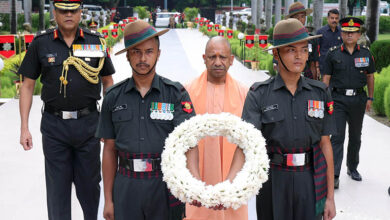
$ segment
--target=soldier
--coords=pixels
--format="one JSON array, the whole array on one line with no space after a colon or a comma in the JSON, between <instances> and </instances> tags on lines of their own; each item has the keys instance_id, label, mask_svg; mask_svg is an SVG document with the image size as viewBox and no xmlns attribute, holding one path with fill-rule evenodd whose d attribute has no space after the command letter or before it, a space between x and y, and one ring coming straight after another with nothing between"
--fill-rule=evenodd
<instances>
[{"instance_id":1,"label":"soldier","mask_svg":"<svg viewBox=\"0 0 390 220\"><path fill-rule=\"evenodd\" d=\"M21 88L20 104L21 126L20 143L26 151L33 147L32 138L28 126L28 122L35 82L40 77L43 85L41 97L44 103L41 125L43 151L45 158L45 169L47 196L48 216L49 220L71 220L71 194L72 182L75 184L77 195L86 220L96 220L98 209L100 193L100 140L94 136L98 120L97 101L100 97L102 83L104 90L113 83L112 75L115 71L110 58L107 57L104 38L78 26L81 16L81 0L66 1L62 0L55 0L53 13L59 28L44 30L37 34L30 46L19 70L24 77L24 82ZM82 48L92 48L89 50L82 50Z\"/></svg>"},{"instance_id":2,"label":"soldier","mask_svg":"<svg viewBox=\"0 0 390 220\"><path fill-rule=\"evenodd\" d=\"M329 135L333 134L334 130L332 115L333 111L330 93L322 82L300 76L308 57L308 41L320 37L320 35L309 36L304 26L296 19L288 19L277 22L273 34L274 44L272 48L274 57L279 61L279 73L266 81L255 83L249 91L243 109L242 118L253 125L261 131L266 141L266 146L270 161L269 179L263 185L257 197L257 213L258 219L275 220L308 220L319 219L323 216L325 220L332 219L335 215L335 210L333 182L333 159L332 148ZM228 178L231 182L244 163L244 155L241 149L237 148Z\"/></svg>"},{"instance_id":3,"label":"soldier","mask_svg":"<svg viewBox=\"0 0 390 220\"><path fill-rule=\"evenodd\" d=\"M32 30L31 24L27 22L23 24L23 28L24 28L23 34L31 34Z\"/></svg>"},{"instance_id":4,"label":"soldier","mask_svg":"<svg viewBox=\"0 0 390 220\"><path fill-rule=\"evenodd\" d=\"M320 76L319 67L319 57L318 44L317 39L313 39L309 41L308 45L309 55L304 71L304 76L311 79L316 79ZM304 5L300 2L296 2L292 4L291 4L289 8L289 14L285 17L288 18L293 18L298 19L304 26L306 22L306 16L307 16L313 12L313 10L309 8L305 9ZM309 34L310 36L314 36L310 33Z\"/></svg>"},{"instance_id":5,"label":"soldier","mask_svg":"<svg viewBox=\"0 0 390 220\"><path fill-rule=\"evenodd\" d=\"M174 127L195 114L189 95L181 84L165 78L157 74L155 69L160 53L158 36L166 33L169 29L158 32L145 21L139 20L125 26L124 32L125 48L115 54L117 55L125 52L132 70L132 77L125 80L110 88L103 102L99 123L96 135L105 140L103 154L103 176L105 200L104 217L111 220L135 219L139 220L148 219L164 220L171 219L182 219L184 212L184 205L169 194L166 185L162 180L162 174L160 166L162 152L165 140ZM198 155L197 148L187 153L194 156ZM197 172L199 180L199 170Z\"/></svg>"},{"instance_id":6,"label":"soldier","mask_svg":"<svg viewBox=\"0 0 390 220\"><path fill-rule=\"evenodd\" d=\"M340 27L338 26L339 18L339 11L336 9L332 9L328 11L328 13L327 20L328 24L322 27L318 30L317 29L317 34L322 34L323 37L318 40L318 41L320 48L320 72L323 76L324 67L325 63L325 58L328 51L331 47L337 46L342 44L341 33Z\"/></svg>"},{"instance_id":7,"label":"soldier","mask_svg":"<svg viewBox=\"0 0 390 220\"><path fill-rule=\"evenodd\" d=\"M357 169L359 162L359 152L361 144L361 135L363 119L365 111L369 111L371 107L373 99L375 63L372 55L367 47L358 45L357 42L360 36L360 28L363 24L363 21L354 17L348 17L340 20L342 34L343 44L330 49L325 60L324 73L324 77L323 81L331 88L335 106L335 114L337 134L332 136L331 140L334 154L335 172L335 188L339 188L339 178L343 156L343 147L345 135L346 122L349 126L349 139L347 157L347 173L354 180L359 181L363 180ZM364 87L367 85L368 91L368 99Z\"/></svg>"},{"instance_id":8,"label":"soldier","mask_svg":"<svg viewBox=\"0 0 390 220\"><path fill-rule=\"evenodd\" d=\"M92 17L91 21L88 22L88 26L90 30L92 30L96 32L97 30L98 24L95 22L93 18Z\"/></svg>"}]
</instances>

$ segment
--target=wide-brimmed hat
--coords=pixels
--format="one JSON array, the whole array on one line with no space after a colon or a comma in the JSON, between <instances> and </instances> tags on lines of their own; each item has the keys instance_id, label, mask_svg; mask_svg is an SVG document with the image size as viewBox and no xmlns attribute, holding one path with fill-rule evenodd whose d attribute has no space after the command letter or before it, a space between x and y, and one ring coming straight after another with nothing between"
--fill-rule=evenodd
<instances>
[{"instance_id":1,"label":"wide-brimmed hat","mask_svg":"<svg viewBox=\"0 0 390 220\"><path fill-rule=\"evenodd\" d=\"M296 2L292 4L291 4L288 11L289 14L285 16L287 17L284 18L291 18L292 16L302 12L305 12L307 16L313 12L313 10L311 8L305 9L305 6L300 2Z\"/></svg>"},{"instance_id":2,"label":"wide-brimmed hat","mask_svg":"<svg viewBox=\"0 0 390 220\"><path fill-rule=\"evenodd\" d=\"M274 28L273 35L273 46L270 47L265 50L269 50L297 43L306 41L317 38L322 37L322 35L318 35L310 36L307 31L306 29L299 20L293 18L289 18L289 19L279 21L275 26Z\"/></svg>"},{"instance_id":3,"label":"wide-brimmed hat","mask_svg":"<svg viewBox=\"0 0 390 220\"><path fill-rule=\"evenodd\" d=\"M154 37L163 35L164 34L169 31L169 29L165 29L161 31L157 32L157 30L152 26L148 23L142 20L137 20L137 21L127 24L124 29L124 39L125 49L120 50L119 52L115 53L115 55L118 55L125 52L133 47Z\"/></svg>"},{"instance_id":4,"label":"wide-brimmed hat","mask_svg":"<svg viewBox=\"0 0 390 220\"><path fill-rule=\"evenodd\" d=\"M54 7L58 9L65 10L75 10L80 8L82 4L82 0L54 0L53 3Z\"/></svg>"},{"instance_id":5,"label":"wide-brimmed hat","mask_svg":"<svg viewBox=\"0 0 390 220\"><path fill-rule=\"evenodd\" d=\"M361 31L362 25L364 24L363 20L360 19L355 17L346 17L342 19L339 22L341 26L341 30L344 32L356 32Z\"/></svg>"}]
</instances>

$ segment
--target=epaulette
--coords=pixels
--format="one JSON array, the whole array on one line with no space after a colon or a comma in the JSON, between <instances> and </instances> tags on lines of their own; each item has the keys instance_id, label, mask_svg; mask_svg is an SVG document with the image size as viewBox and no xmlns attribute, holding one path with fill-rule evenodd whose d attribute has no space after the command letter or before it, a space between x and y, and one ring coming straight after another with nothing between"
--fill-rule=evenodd
<instances>
[{"instance_id":1,"label":"epaulette","mask_svg":"<svg viewBox=\"0 0 390 220\"><path fill-rule=\"evenodd\" d=\"M368 46L364 45L359 45L362 47L360 48L366 48L364 49L370 50Z\"/></svg>"},{"instance_id":2,"label":"epaulette","mask_svg":"<svg viewBox=\"0 0 390 220\"><path fill-rule=\"evenodd\" d=\"M336 50L338 48L340 48L340 44L339 46L334 46L330 48L329 49L330 52Z\"/></svg>"},{"instance_id":3,"label":"epaulette","mask_svg":"<svg viewBox=\"0 0 390 220\"><path fill-rule=\"evenodd\" d=\"M99 32L85 28L82 28L83 32L86 34L87 34L100 37L100 38L104 38L104 35Z\"/></svg>"},{"instance_id":4,"label":"epaulette","mask_svg":"<svg viewBox=\"0 0 390 220\"><path fill-rule=\"evenodd\" d=\"M35 38L39 37L40 36L46 35L52 33L55 29L56 28L52 28L50 29L42 30L37 32L35 36Z\"/></svg>"},{"instance_id":5,"label":"epaulette","mask_svg":"<svg viewBox=\"0 0 390 220\"><path fill-rule=\"evenodd\" d=\"M270 83L274 80L275 77L270 77L270 78L264 81L260 82L255 82L250 88L251 91L254 91L261 87L262 85L266 85Z\"/></svg>"},{"instance_id":6,"label":"epaulette","mask_svg":"<svg viewBox=\"0 0 390 220\"><path fill-rule=\"evenodd\" d=\"M163 82L164 83L168 85L174 86L177 89L182 92L186 90L185 89L184 87L181 83L174 81L173 81L164 77L160 76L160 77Z\"/></svg>"},{"instance_id":7,"label":"epaulette","mask_svg":"<svg viewBox=\"0 0 390 220\"><path fill-rule=\"evenodd\" d=\"M326 90L327 87L326 84L320 81L308 78L305 78L310 85L316 87L320 88L324 90Z\"/></svg>"},{"instance_id":8,"label":"epaulette","mask_svg":"<svg viewBox=\"0 0 390 220\"><path fill-rule=\"evenodd\" d=\"M116 88L117 88L127 82L129 82L127 81L131 78L126 78L128 79L125 79L117 83L116 83L108 88L106 90L106 94L108 94L108 93Z\"/></svg>"}]
</instances>

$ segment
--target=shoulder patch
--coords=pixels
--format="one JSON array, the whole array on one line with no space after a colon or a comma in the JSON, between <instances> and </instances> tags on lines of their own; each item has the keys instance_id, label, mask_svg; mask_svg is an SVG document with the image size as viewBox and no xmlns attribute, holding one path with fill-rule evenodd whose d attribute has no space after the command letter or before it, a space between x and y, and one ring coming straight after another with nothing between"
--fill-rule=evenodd
<instances>
[{"instance_id":1,"label":"shoulder patch","mask_svg":"<svg viewBox=\"0 0 390 220\"><path fill-rule=\"evenodd\" d=\"M270 83L274 80L274 77L270 77L270 78L264 81L260 82L255 82L250 88L250 90L254 91L256 90L263 85L266 85Z\"/></svg>"},{"instance_id":2,"label":"shoulder patch","mask_svg":"<svg viewBox=\"0 0 390 220\"><path fill-rule=\"evenodd\" d=\"M35 38L39 37L40 36L46 35L52 33L55 29L56 28L52 28L50 29L42 30L37 32Z\"/></svg>"},{"instance_id":3,"label":"shoulder patch","mask_svg":"<svg viewBox=\"0 0 390 220\"><path fill-rule=\"evenodd\" d=\"M177 89L182 92L186 90L185 89L184 87L181 83L174 81L173 81L164 77L160 76L160 77L163 82L164 83L168 85L174 86Z\"/></svg>"},{"instance_id":4,"label":"shoulder patch","mask_svg":"<svg viewBox=\"0 0 390 220\"><path fill-rule=\"evenodd\" d=\"M108 88L107 88L106 93L107 95L110 91L114 90L114 89L119 87L127 82L129 82L127 81L131 78L126 78L128 79L125 79L117 83L116 83Z\"/></svg>"}]
</instances>

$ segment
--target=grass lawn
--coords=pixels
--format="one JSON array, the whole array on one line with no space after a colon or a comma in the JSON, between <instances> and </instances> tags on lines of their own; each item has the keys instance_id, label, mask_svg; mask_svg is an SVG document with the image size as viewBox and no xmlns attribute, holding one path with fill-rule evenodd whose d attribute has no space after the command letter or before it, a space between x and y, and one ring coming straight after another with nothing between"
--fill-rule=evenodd
<instances>
[{"instance_id":1,"label":"grass lawn","mask_svg":"<svg viewBox=\"0 0 390 220\"><path fill-rule=\"evenodd\" d=\"M378 39L379 40L390 40L390 33L386 33L388 34L379 34Z\"/></svg>"}]
</instances>

